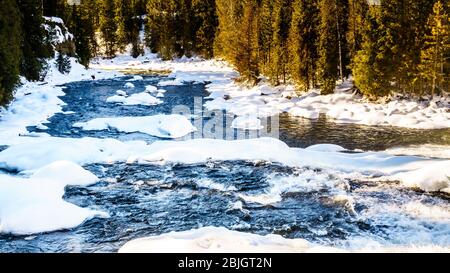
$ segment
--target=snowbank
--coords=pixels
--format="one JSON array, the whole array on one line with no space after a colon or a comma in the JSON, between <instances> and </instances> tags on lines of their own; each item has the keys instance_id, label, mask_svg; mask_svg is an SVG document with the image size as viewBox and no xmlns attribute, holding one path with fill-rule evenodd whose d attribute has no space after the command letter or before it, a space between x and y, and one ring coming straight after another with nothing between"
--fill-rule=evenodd
<instances>
[{"instance_id":1,"label":"snowbank","mask_svg":"<svg viewBox=\"0 0 450 273\"><path fill-rule=\"evenodd\" d=\"M416 187L426 191L440 191L450 187L450 160L437 160L411 156L394 156L384 153L370 152L353 154L338 152L339 147L327 145L319 146L317 145L311 149L289 148L284 142L271 138L259 138L261 139L240 140L232 141L205 139L197 139L180 142L157 142L150 145L150 154L139 158L139 161L160 163L167 162L190 164L200 163L212 160L222 161L243 160L262 160L281 163L289 166L300 167L304 166L320 168L348 173L356 173L371 177L375 176L389 180L399 180L407 186Z\"/></svg>"},{"instance_id":2,"label":"snowbank","mask_svg":"<svg viewBox=\"0 0 450 273\"><path fill-rule=\"evenodd\" d=\"M397 155L411 155L429 157L441 158L450 159L450 147L445 145L423 144L425 145L413 145L405 147L396 147L385 150L385 152L390 154Z\"/></svg>"},{"instance_id":3,"label":"snowbank","mask_svg":"<svg viewBox=\"0 0 450 273\"><path fill-rule=\"evenodd\" d=\"M115 95L108 98L107 98L106 102L111 103L120 103L122 104L131 106L132 105L141 105L152 106L157 105L163 103L160 99L156 98L149 94L145 92L141 92L143 93L139 93L133 94L127 97L122 94Z\"/></svg>"},{"instance_id":4,"label":"snowbank","mask_svg":"<svg viewBox=\"0 0 450 273\"><path fill-rule=\"evenodd\" d=\"M270 235L264 236L234 231L221 227L207 227L199 229L181 232L173 232L157 236L134 240L124 245L119 251L121 253L234 253L237 251L241 253L272 253L295 252L329 252L335 250L331 248L324 247L312 244L305 240L301 239L286 239L279 235Z\"/></svg>"},{"instance_id":5,"label":"snowbank","mask_svg":"<svg viewBox=\"0 0 450 273\"><path fill-rule=\"evenodd\" d=\"M49 60L49 70L44 82L28 82L22 79L22 86L17 89L13 102L6 108L0 109L0 145L6 145L16 143L20 136L27 133L26 127L31 126L41 126L52 116L57 113L61 113L64 102L58 97L65 95L63 88L58 86L69 82L87 80L91 81L93 75L97 79L103 79L121 76L121 73L103 71L92 69L86 69L73 58L70 58L72 68L69 74L64 75L59 72L55 66L53 60Z\"/></svg>"},{"instance_id":6,"label":"snowbank","mask_svg":"<svg viewBox=\"0 0 450 273\"><path fill-rule=\"evenodd\" d=\"M255 116L242 116L234 119L231 126L232 128L248 130L260 130L264 128L261 124L261 120Z\"/></svg>"},{"instance_id":7,"label":"snowbank","mask_svg":"<svg viewBox=\"0 0 450 273\"><path fill-rule=\"evenodd\" d=\"M69 160L81 165L91 163L123 161L150 164L180 163L185 164L203 163L211 160L222 161L245 160L249 161L260 160L275 162L294 167L313 167L355 175L382 180L399 180L407 186L417 187L427 191L434 191L447 190L450 186L450 160L429 159L415 156L396 156L379 152L351 153L337 152L335 147L331 148L328 144L322 147L316 146L312 149L289 148L283 141L271 138L264 138L232 141L208 139L196 139L184 141L158 141L149 145L142 141L125 142L109 139L97 139L93 138L71 139L43 137L42 138L28 139L26 143L14 145L0 153L0 168L19 171L39 168L54 161L63 160ZM162 123L161 131L169 132L173 130L171 123ZM101 118L99 124L93 123L93 127L106 125ZM166 124L170 128L163 128Z\"/></svg>"},{"instance_id":8,"label":"snowbank","mask_svg":"<svg viewBox=\"0 0 450 273\"><path fill-rule=\"evenodd\" d=\"M38 233L71 228L78 226L87 220L97 216L104 217L108 216L106 213L79 207L63 200L64 188L67 185L88 185L97 182L97 177L79 166L70 162L62 161L60 162L55 162L38 170L29 178L15 177L7 175L0 175L0 233L10 233L22 235Z\"/></svg>"},{"instance_id":9,"label":"snowbank","mask_svg":"<svg viewBox=\"0 0 450 273\"><path fill-rule=\"evenodd\" d=\"M450 128L450 101L447 97L437 98L430 103L401 100L395 100L383 105L367 102L355 95L342 90L331 95L321 96L314 92L299 96L293 92L293 87L289 86L274 88L274 92L267 93L267 85L262 84L250 89L231 83L222 88L214 83L207 87L210 92L219 92L219 96L213 96L214 100L204 104L210 110L225 110L239 116L251 114L264 117L279 113L286 112L294 116L310 119L318 119L321 113L338 123L350 123L368 125L379 125L394 126L421 129L429 129ZM230 99L224 100L224 95Z\"/></svg>"},{"instance_id":10,"label":"snowbank","mask_svg":"<svg viewBox=\"0 0 450 273\"><path fill-rule=\"evenodd\" d=\"M67 160L71 161L80 165L95 163L110 163L127 160L128 157L134 154L140 155L142 151L148 148L145 142L133 141L135 142L122 142L112 139L82 138L78 139L47 137L42 137L40 138L22 138L20 144L14 145L5 150L0 153L0 168L16 171L32 170L41 168L56 161Z\"/></svg>"},{"instance_id":11,"label":"snowbank","mask_svg":"<svg viewBox=\"0 0 450 273\"><path fill-rule=\"evenodd\" d=\"M140 132L162 138L169 138L171 139L180 138L188 134L197 130L186 117L179 115L155 115L157 116L135 117L100 118L83 123L77 123L72 126L79 127L85 130L108 130L109 128L113 128L119 131L128 133L135 132Z\"/></svg>"},{"instance_id":12,"label":"snowbank","mask_svg":"<svg viewBox=\"0 0 450 273\"><path fill-rule=\"evenodd\" d=\"M383 246L376 242L365 239L355 239L348 241L356 247L346 248L329 247L311 243L303 239L287 239L279 235L270 234L265 236L229 230L223 227L205 227L198 229L180 232L172 232L156 236L133 240L125 244L119 251L119 253L237 253L324 253L347 252L374 252L397 253L402 252L406 253L437 252L447 253L450 249L448 247L434 246L399 245Z\"/></svg>"}]
</instances>

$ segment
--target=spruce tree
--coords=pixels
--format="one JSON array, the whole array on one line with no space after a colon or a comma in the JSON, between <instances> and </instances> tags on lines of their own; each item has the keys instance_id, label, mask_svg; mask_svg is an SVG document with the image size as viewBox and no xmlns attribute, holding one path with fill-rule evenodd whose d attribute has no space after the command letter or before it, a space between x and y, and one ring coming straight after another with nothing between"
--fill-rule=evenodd
<instances>
[{"instance_id":1,"label":"spruce tree","mask_svg":"<svg viewBox=\"0 0 450 273\"><path fill-rule=\"evenodd\" d=\"M217 13L218 19L218 29L214 44L214 55L222 58L234 64L238 38L239 32L235 30L239 28L240 24L243 13L243 8L242 1L238 0L216 0Z\"/></svg>"},{"instance_id":2,"label":"spruce tree","mask_svg":"<svg viewBox=\"0 0 450 273\"><path fill-rule=\"evenodd\" d=\"M390 91L389 87L390 83L386 75L382 56L380 56L384 34L381 30L379 19L381 18L381 9L377 6L370 6L364 25L362 27L362 39L361 50L358 51L352 61L351 67L356 88L362 93L368 97L374 99L378 97L387 95Z\"/></svg>"},{"instance_id":3,"label":"spruce tree","mask_svg":"<svg viewBox=\"0 0 450 273\"><path fill-rule=\"evenodd\" d=\"M273 35L271 49L271 60L269 72L269 76L271 80L274 84L286 83L288 75L288 71L287 66L289 54L288 51L288 42L289 32L291 17L291 8L290 1L284 0L275 0L273 8L273 22L272 26L273 30Z\"/></svg>"},{"instance_id":4,"label":"spruce tree","mask_svg":"<svg viewBox=\"0 0 450 273\"><path fill-rule=\"evenodd\" d=\"M271 57L270 59L272 41L273 37L272 19L273 7L273 0L262 0L259 11L259 24L258 22L259 28L259 56L260 68L261 72L266 74L270 74L270 67Z\"/></svg>"},{"instance_id":5,"label":"spruce tree","mask_svg":"<svg viewBox=\"0 0 450 273\"><path fill-rule=\"evenodd\" d=\"M134 10L135 0L116 0L116 21L118 26L117 31L119 48L123 50L128 44L132 43L135 40L136 28L140 26L136 23L137 19Z\"/></svg>"},{"instance_id":6,"label":"spruce tree","mask_svg":"<svg viewBox=\"0 0 450 273\"><path fill-rule=\"evenodd\" d=\"M318 14L317 0L296 0L293 4L293 10L291 26L289 36L289 66L292 77L298 87L302 90L306 90L311 87L315 86L316 63L318 58L317 53L317 39L318 35L316 25L318 25L317 13Z\"/></svg>"},{"instance_id":7,"label":"spruce tree","mask_svg":"<svg viewBox=\"0 0 450 273\"><path fill-rule=\"evenodd\" d=\"M319 55L318 68L320 83L322 94L329 94L333 92L335 88L336 79L344 80L344 78L349 72L345 70L349 63L347 51L347 44L345 34L347 27L347 20L348 0L320 0L319 3L320 16L318 49Z\"/></svg>"},{"instance_id":8,"label":"spruce tree","mask_svg":"<svg viewBox=\"0 0 450 273\"><path fill-rule=\"evenodd\" d=\"M20 22L20 15L16 0L5 0L0 11L0 106L7 104L11 100L14 89L19 80L20 54L21 29Z\"/></svg>"},{"instance_id":9,"label":"spruce tree","mask_svg":"<svg viewBox=\"0 0 450 273\"><path fill-rule=\"evenodd\" d=\"M450 76L449 66L450 60L450 17L447 9L441 1L437 1L433 8L433 13L430 15L427 26L430 33L426 36L426 41L421 53L420 76L426 83L426 87L430 88L431 96L433 96L438 91L448 91Z\"/></svg>"},{"instance_id":10,"label":"spruce tree","mask_svg":"<svg viewBox=\"0 0 450 273\"><path fill-rule=\"evenodd\" d=\"M93 55L93 50L91 46L92 42L91 40L93 28L89 19L88 14L83 13L82 6L72 5L70 17L71 18L68 24L69 31L74 35L74 37L76 48L76 52L79 60L81 64L87 67Z\"/></svg>"},{"instance_id":11,"label":"spruce tree","mask_svg":"<svg viewBox=\"0 0 450 273\"><path fill-rule=\"evenodd\" d=\"M192 24L196 31L195 34L195 49L196 53L206 58L213 58L214 41L216 34L218 24L216 10L216 0L192 0L192 9L195 16L193 24Z\"/></svg>"},{"instance_id":12,"label":"spruce tree","mask_svg":"<svg viewBox=\"0 0 450 273\"><path fill-rule=\"evenodd\" d=\"M100 16L100 29L105 49L105 55L110 58L115 56L117 50L118 44L117 30L116 17L116 13L115 0L100 0L101 9Z\"/></svg>"},{"instance_id":13,"label":"spruce tree","mask_svg":"<svg viewBox=\"0 0 450 273\"><path fill-rule=\"evenodd\" d=\"M56 65L59 72L63 74L67 74L69 73L71 69L71 65L69 57L60 52L57 52Z\"/></svg>"},{"instance_id":14,"label":"spruce tree","mask_svg":"<svg viewBox=\"0 0 450 273\"><path fill-rule=\"evenodd\" d=\"M420 50L423 43L424 31L424 27L432 6L433 0L382 0L380 6L381 12L379 20L380 26L380 30L383 34L380 40L380 50L378 54L381 66L380 68L385 79L393 84L388 85L389 91L401 92L405 94L413 91L413 84L417 74L416 70L420 61Z\"/></svg>"},{"instance_id":15,"label":"spruce tree","mask_svg":"<svg viewBox=\"0 0 450 273\"><path fill-rule=\"evenodd\" d=\"M52 57L53 53L52 47L49 41L48 33L44 29L43 25L44 21L43 15L42 4L41 0L17 0L17 1L21 15L22 29L22 38L21 49L22 53L21 66L21 74L31 81L38 81L44 76L46 68L46 59Z\"/></svg>"},{"instance_id":16,"label":"spruce tree","mask_svg":"<svg viewBox=\"0 0 450 273\"><path fill-rule=\"evenodd\" d=\"M350 56L352 59L361 48L363 40L363 31L369 8L369 4L368 4L367 0L349 0L349 9L348 30L346 35L350 54Z\"/></svg>"},{"instance_id":17,"label":"spruce tree","mask_svg":"<svg viewBox=\"0 0 450 273\"><path fill-rule=\"evenodd\" d=\"M239 34L237 42L236 53L234 63L243 80L248 81L253 84L255 84L259 75L258 54L258 4L256 0L245 0L243 6L243 15L241 24L237 31Z\"/></svg>"}]
</instances>

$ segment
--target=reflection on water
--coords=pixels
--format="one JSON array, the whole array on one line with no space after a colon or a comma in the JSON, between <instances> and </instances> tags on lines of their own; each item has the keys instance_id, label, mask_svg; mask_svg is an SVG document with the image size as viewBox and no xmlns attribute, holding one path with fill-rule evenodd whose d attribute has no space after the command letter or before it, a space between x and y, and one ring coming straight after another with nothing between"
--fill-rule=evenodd
<instances>
[{"instance_id":1,"label":"reflection on water","mask_svg":"<svg viewBox=\"0 0 450 273\"><path fill-rule=\"evenodd\" d=\"M290 146L295 147L307 147L315 144L326 143L331 143L339 145L351 150L355 149L376 151L385 150L392 147L425 144L450 145L450 129L428 130L409 129L389 126L369 126L350 124L340 124L334 123L323 116L318 120L313 121L307 119L294 117L287 114L282 114L280 118L280 138Z\"/></svg>"}]
</instances>

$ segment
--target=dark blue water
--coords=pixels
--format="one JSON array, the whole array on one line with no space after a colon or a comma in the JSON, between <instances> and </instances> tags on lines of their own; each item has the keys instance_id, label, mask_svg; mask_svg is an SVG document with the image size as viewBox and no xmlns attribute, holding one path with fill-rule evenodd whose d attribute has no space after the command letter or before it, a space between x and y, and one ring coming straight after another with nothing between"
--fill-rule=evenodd
<instances>
[{"instance_id":1,"label":"dark blue water","mask_svg":"<svg viewBox=\"0 0 450 273\"><path fill-rule=\"evenodd\" d=\"M448 206L448 196L422 193L403 188L395 182L378 183L345 179L321 169L291 168L271 163L237 162L210 162L192 165L168 165L164 166L116 164L111 165L93 164L84 167L97 175L101 182L89 187L68 187L64 199L79 206L108 212L110 217L92 219L73 229L29 236L0 235L0 252L115 252L126 242L133 239L175 231L183 231L206 226L223 226L230 229L266 235L272 233L280 234L288 238L304 238L317 243L333 246L345 244L346 240L358 236L374 238L378 241L397 243L434 244L448 244L444 232L450 230L448 221L414 219L403 213L389 212L373 215L369 213L372 207L383 204L393 208L400 207L407 202L417 201L430 206ZM76 112L72 115L58 114L50 119L49 129L43 131L53 136L68 137L110 137L123 140L140 139L152 142L158 138L139 133L127 134L115 131L84 131L71 127L74 123L100 117L137 116L171 113L174 105L188 105L194 112L194 98L207 96L203 84L165 87L166 92L163 104L156 106L124 106L105 103L106 98L115 94L115 90L122 89L127 78L112 80L68 84L63 99L67 104L63 110ZM449 130L423 131L392 128L334 124L323 119L313 122L282 115L280 138L291 146L304 147L319 143L333 143L352 149L378 150L398 145L428 143L449 144ZM281 201L269 205L248 201L247 197L261 196L274 193L279 188ZM134 82L136 89L126 90L129 94L142 92L146 85L155 84L161 79L157 77L146 77L144 82ZM297 181L301 187L284 188L283 178ZM410 236L416 229L419 234L428 234L430 239L424 242L422 236ZM330 185L321 185L320 176L334 182ZM338 200L339 195L349 196L353 201ZM32 131L40 131L35 128L28 128Z\"/></svg>"}]
</instances>

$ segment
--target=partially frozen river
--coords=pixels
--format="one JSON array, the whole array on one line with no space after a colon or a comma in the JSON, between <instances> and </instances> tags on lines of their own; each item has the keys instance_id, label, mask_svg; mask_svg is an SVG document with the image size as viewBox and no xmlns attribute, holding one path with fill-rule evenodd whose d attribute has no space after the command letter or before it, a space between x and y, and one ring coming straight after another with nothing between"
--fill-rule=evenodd
<instances>
[{"instance_id":1,"label":"partially frozen river","mask_svg":"<svg viewBox=\"0 0 450 273\"><path fill-rule=\"evenodd\" d=\"M179 164L151 165L116 163L112 164L91 164L84 167L99 177L101 182L88 187L68 186L64 199L79 206L107 212L109 217L92 219L73 229L26 236L0 235L0 252L115 252L128 241L141 237L164 234L173 231L183 231L206 226L219 226L234 230L264 235L274 233L287 238L301 238L322 245L354 249L369 246L399 247L409 245L446 248L450 246L450 198L447 194L427 193L407 188L395 181L376 182L369 179L349 178L325 169L301 167L287 167L280 164L260 161L211 161L198 164ZM49 119L48 128L28 128L33 132L45 132L52 136L72 138L90 137L118 139L122 141L141 140L151 143L160 139L141 133L126 133L115 130L88 131L73 127L75 123L88 121L95 118L170 114L176 105L186 105L191 106L194 121L201 117L204 109L195 107L194 100L201 100L208 95L203 84L166 86L162 104L151 106L136 105L130 106L107 103L107 99L123 88L129 78L124 78L91 82L77 82L66 85L65 96L60 98L67 104L64 108L65 113L59 113ZM421 130L337 124L322 118L315 122L282 114L280 118L280 139L290 146L303 148L316 144L329 143L339 145L349 150L380 151L399 146L430 144L435 145L450 145L450 129L434 130ZM130 94L143 92L148 85L155 85L162 79L158 77L145 77L143 81L134 81L135 88L126 91ZM208 117L200 122L207 123ZM230 125L224 121L224 127Z\"/></svg>"}]
</instances>

